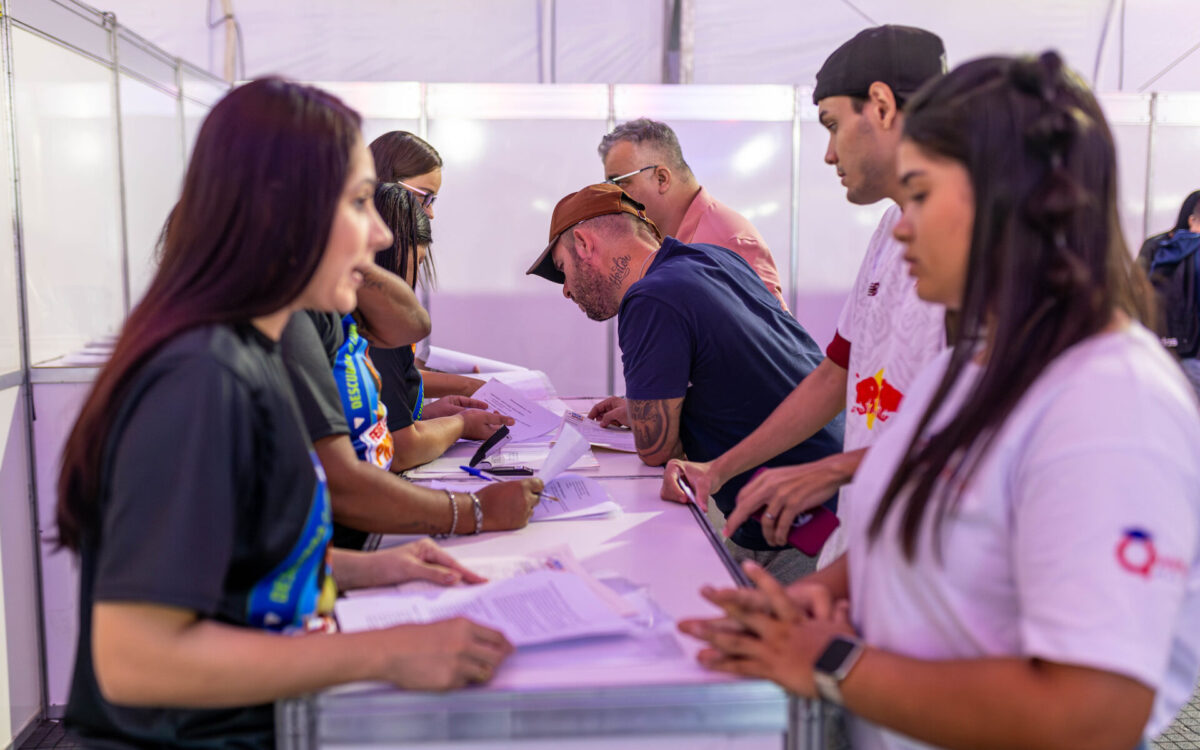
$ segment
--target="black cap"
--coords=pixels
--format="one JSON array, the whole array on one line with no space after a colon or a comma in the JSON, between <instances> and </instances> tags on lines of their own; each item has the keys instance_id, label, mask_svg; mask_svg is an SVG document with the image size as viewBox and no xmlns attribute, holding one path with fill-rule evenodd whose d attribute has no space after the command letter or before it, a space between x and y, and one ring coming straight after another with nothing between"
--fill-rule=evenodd
<instances>
[{"instance_id":1,"label":"black cap","mask_svg":"<svg viewBox=\"0 0 1200 750\"><path fill-rule=\"evenodd\" d=\"M946 72L945 48L939 36L925 30L909 26L885 25L864 30L842 45L829 56L817 74L813 98L814 104L830 96L866 97L871 84L877 81L887 84L896 96L909 96L930 79Z\"/></svg>"}]
</instances>

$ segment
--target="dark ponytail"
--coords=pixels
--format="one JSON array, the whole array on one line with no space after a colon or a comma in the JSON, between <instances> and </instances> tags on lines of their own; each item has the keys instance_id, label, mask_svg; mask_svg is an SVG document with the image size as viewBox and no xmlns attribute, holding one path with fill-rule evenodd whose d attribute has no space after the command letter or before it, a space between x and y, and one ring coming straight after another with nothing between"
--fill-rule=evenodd
<instances>
[{"instance_id":1,"label":"dark ponytail","mask_svg":"<svg viewBox=\"0 0 1200 750\"><path fill-rule=\"evenodd\" d=\"M935 530L956 501L979 461L1025 392L1055 358L1072 346L1106 328L1118 309L1137 319L1146 319L1150 311L1145 278L1134 266L1119 227L1116 198L1117 180L1114 141L1096 100L1079 77L1064 67L1058 54L1049 51L1036 58L985 58L967 63L921 89L905 107L904 137L924 152L961 163L969 174L974 194L974 218L964 294L949 364L881 501L870 528L871 539L878 537L890 512L901 512L900 533L906 556L913 558L924 518L932 511ZM985 347L986 363L951 420L935 434L927 435L931 422L979 349Z\"/></svg>"}]
</instances>

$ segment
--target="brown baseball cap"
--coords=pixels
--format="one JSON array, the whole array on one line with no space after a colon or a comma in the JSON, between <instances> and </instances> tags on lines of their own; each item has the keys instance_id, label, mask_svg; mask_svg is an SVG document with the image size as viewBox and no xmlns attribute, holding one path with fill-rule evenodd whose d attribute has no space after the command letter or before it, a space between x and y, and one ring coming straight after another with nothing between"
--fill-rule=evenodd
<instances>
[{"instance_id":1,"label":"brown baseball cap","mask_svg":"<svg viewBox=\"0 0 1200 750\"><path fill-rule=\"evenodd\" d=\"M527 271L525 275L537 275L556 283L563 284L566 278L554 265L551 252L559 236L581 222L609 214L628 213L644 221L654 230L655 234L661 236L658 229L645 213L645 206L632 198L617 185L601 183L588 186L561 199L556 206L552 214L548 243Z\"/></svg>"}]
</instances>

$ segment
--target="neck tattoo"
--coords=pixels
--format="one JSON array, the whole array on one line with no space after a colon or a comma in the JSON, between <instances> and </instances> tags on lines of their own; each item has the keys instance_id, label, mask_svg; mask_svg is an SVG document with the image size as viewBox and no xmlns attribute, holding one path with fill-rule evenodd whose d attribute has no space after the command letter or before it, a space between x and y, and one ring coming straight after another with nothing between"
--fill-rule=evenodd
<instances>
[{"instance_id":1,"label":"neck tattoo","mask_svg":"<svg viewBox=\"0 0 1200 750\"><path fill-rule=\"evenodd\" d=\"M650 252L644 260L639 269L638 280L644 278L646 268L651 259L654 257L658 250L657 249Z\"/></svg>"}]
</instances>

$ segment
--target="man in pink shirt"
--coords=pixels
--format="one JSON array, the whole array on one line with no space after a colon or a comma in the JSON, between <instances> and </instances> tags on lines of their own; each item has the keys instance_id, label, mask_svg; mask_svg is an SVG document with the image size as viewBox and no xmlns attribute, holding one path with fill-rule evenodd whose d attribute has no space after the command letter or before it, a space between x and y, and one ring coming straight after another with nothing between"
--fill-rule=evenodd
<instances>
[{"instance_id":1,"label":"man in pink shirt","mask_svg":"<svg viewBox=\"0 0 1200 750\"><path fill-rule=\"evenodd\" d=\"M598 148L606 174L606 182L617 185L645 207L645 212L665 236L672 236L684 244L707 243L729 249L746 260L768 289L786 309L776 265L764 239L745 217L713 198L699 183L684 159L675 132L665 123L643 118L621 124L603 138Z\"/></svg>"}]
</instances>

